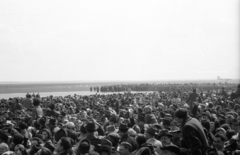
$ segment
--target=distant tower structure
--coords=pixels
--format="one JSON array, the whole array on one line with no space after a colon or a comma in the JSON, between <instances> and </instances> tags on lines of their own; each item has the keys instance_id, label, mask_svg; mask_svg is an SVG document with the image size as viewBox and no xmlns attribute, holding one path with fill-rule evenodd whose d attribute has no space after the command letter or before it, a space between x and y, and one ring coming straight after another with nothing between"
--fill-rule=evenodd
<instances>
[{"instance_id":1,"label":"distant tower structure","mask_svg":"<svg viewBox=\"0 0 240 155\"><path fill-rule=\"evenodd\" d=\"M90 92L92 92L92 87L90 87Z\"/></svg>"}]
</instances>

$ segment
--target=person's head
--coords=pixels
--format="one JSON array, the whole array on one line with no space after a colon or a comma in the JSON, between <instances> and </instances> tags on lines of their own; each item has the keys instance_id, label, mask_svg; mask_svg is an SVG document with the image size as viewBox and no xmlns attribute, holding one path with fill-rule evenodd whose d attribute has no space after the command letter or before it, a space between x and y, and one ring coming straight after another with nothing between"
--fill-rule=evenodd
<instances>
[{"instance_id":1,"label":"person's head","mask_svg":"<svg viewBox=\"0 0 240 155\"><path fill-rule=\"evenodd\" d=\"M231 123L231 130L232 128L235 132L239 132L239 121L238 123L237 119L233 119Z\"/></svg>"},{"instance_id":2,"label":"person's head","mask_svg":"<svg viewBox=\"0 0 240 155\"><path fill-rule=\"evenodd\" d=\"M188 114L188 113L187 109L183 108L180 108L178 109L177 110L175 113L176 119L179 123L181 123L187 118Z\"/></svg>"},{"instance_id":3,"label":"person's head","mask_svg":"<svg viewBox=\"0 0 240 155\"><path fill-rule=\"evenodd\" d=\"M120 137L121 136L117 133L110 133L107 137L107 139L111 142L113 147L116 148L117 148L119 143Z\"/></svg>"},{"instance_id":4,"label":"person's head","mask_svg":"<svg viewBox=\"0 0 240 155\"><path fill-rule=\"evenodd\" d=\"M122 155L129 155L131 153L132 149L132 147L130 143L126 142L122 142L119 149L119 154Z\"/></svg>"},{"instance_id":5,"label":"person's head","mask_svg":"<svg viewBox=\"0 0 240 155\"><path fill-rule=\"evenodd\" d=\"M112 115L109 119L109 125L116 125L117 124L119 120L118 116L113 115L113 117Z\"/></svg>"},{"instance_id":6,"label":"person's head","mask_svg":"<svg viewBox=\"0 0 240 155\"><path fill-rule=\"evenodd\" d=\"M145 135L143 134L138 134L135 140L136 140L138 148L140 148L142 144L146 143L147 139Z\"/></svg>"},{"instance_id":7,"label":"person's head","mask_svg":"<svg viewBox=\"0 0 240 155\"><path fill-rule=\"evenodd\" d=\"M215 130L215 122L210 122L210 130L211 132Z\"/></svg>"},{"instance_id":8,"label":"person's head","mask_svg":"<svg viewBox=\"0 0 240 155\"><path fill-rule=\"evenodd\" d=\"M131 128L129 128L128 133L129 136L135 138L136 134L137 134L135 130Z\"/></svg>"},{"instance_id":9,"label":"person's head","mask_svg":"<svg viewBox=\"0 0 240 155\"><path fill-rule=\"evenodd\" d=\"M40 146L40 144L42 144L43 141L42 141L43 140L38 137L37 136L40 136L40 135L37 135L36 137L34 137L31 139L31 146ZM41 136L43 136L41 135Z\"/></svg>"},{"instance_id":10,"label":"person's head","mask_svg":"<svg viewBox=\"0 0 240 155\"><path fill-rule=\"evenodd\" d=\"M19 124L19 128L22 130L24 130L28 128L28 125L24 122L20 122Z\"/></svg>"},{"instance_id":11,"label":"person's head","mask_svg":"<svg viewBox=\"0 0 240 155\"><path fill-rule=\"evenodd\" d=\"M119 130L119 134L121 138L124 134L127 134L129 127L128 129L128 124L124 123L120 123Z\"/></svg>"},{"instance_id":12,"label":"person's head","mask_svg":"<svg viewBox=\"0 0 240 155\"><path fill-rule=\"evenodd\" d=\"M145 116L140 114L139 114L137 120L137 124L138 126L143 127L145 123Z\"/></svg>"},{"instance_id":13,"label":"person's head","mask_svg":"<svg viewBox=\"0 0 240 155\"><path fill-rule=\"evenodd\" d=\"M7 144L5 143L0 143L0 155L1 155L5 152L9 151L9 148Z\"/></svg>"},{"instance_id":14,"label":"person's head","mask_svg":"<svg viewBox=\"0 0 240 155\"><path fill-rule=\"evenodd\" d=\"M231 129L230 129L226 132L226 137L229 141L232 137L233 136L237 133L233 130Z\"/></svg>"},{"instance_id":15,"label":"person's head","mask_svg":"<svg viewBox=\"0 0 240 155\"><path fill-rule=\"evenodd\" d=\"M87 112L86 111L82 111L81 116L81 118L87 118Z\"/></svg>"},{"instance_id":16,"label":"person's head","mask_svg":"<svg viewBox=\"0 0 240 155\"><path fill-rule=\"evenodd\" d=\"M163 121L162 125L163 123L163 128L165 129L169 129L171 124L171 120L169 119L164 118Z\"/></svg>"},{"instance_id":17,"label":"person's head","mask_svg":"<svg viewBox=\"0 0 240 155\"><path fill-rule=\"evenodd\" d=\"M26 113L31 116L32 114L32 109L28 109L27 108Z\"/></svg>"},{"instance_id":18,"label":"person's head","mask_svg":"<svg viewBox=\"0 0 240 155\"><path fill-rule=\"evenodd\" d=\"M193 88L193 92L196 93L196 88Z\"/></svg>"},{"instance_id":19,"label":"person's head","mask_svg":"<svg viewBox=\"0 0 240 155\"><path fill-rule=\"evenodd\" d=\"M226 137L226 133L225 129L221 128L217 128L216 130L216 134L223 135L221 136Z\"/></svg>"},{"instance_id":20,"label":"person's head","mask_svg":"<svg viewBox=\"0 0 240 155\"><path fill-rule=\"evenodd\" d=\"M201 123L204 128L208 131L210 131L210 121L208 120L202 120Z\"/></svg>"},{"instance_id":21,"label":"person's head","mask_svg":"<svg viewBox=\"0 0 240 155\"><path fill-rule=\"evenodd\" d=\"M43 137L43 141L46 141L52 139L52 133L47 129L43 129L42 132Z\"/></svg>"},{"instance_id":22,"label":"person's head","mask_svg":"<svg viewBox=\"0 0 240 155\"><path fill-rule=\"evenodd\" d=\"M24 136L20 134L15 134L13 137L13 142L15 145L22 144L23 144L24 140Z\"/></svg>"},{"instance_id":23,"label":"person's head","mask_svg":"<svg viewBox=\"0 0 240 155\"><path fill-rule=\"evenodd\" d=\"M160 131L160 132L158 137L162 143L162 145L170 145L171 144L171 140L172 136L168 131L169 130L164 130Z\"/></svg>"},{"instance_id":24,"label":"person's head","mask_svg":"<svg viewBox=\"0 0 240 155\"><path fill-rule=\"evenodd\" d=\"M157 132L157 130L155 126L151 125L149 125L149 126L145 132L145 135L147 139L154 138Z\"/></svg>"},{"instance_id":25,"label":"person's head","mask_svg":"<svg viewBox=\"0 0 240 155\"><path fill-rule=\"evenodd\" d=\"M202 120L207 120L208 121L209 120L209 116L207 112L203 112L202 116Z\"/></svg>"},{"instance_id":26,"label":"person's head","mask_svg":"<svg viewBox=\"0 0 240 155\"><path fill-rule=\"evenodd\" d=\"M181 132L180 128L176 127L178 126L173 126L171 129L170 133L172 136L172 138L179 138L181 134Z\"/></svg>"},{"instance_id":27,"label":"person's head","mask_svg":"<svg viewBox=\"0 0 240 155\"><path fill-rule=\"evenodd\" d=\"M26 148L21 144L19 144L14 147L14 151L16 155L27 155Z\"/></svg>"},{"instance_id":28,"label":"person's head","mask_svg":"<svg viewBox=\"0 0 240 155\"><path fill-rule=\"evenodd\" d=\"M81 141L78 148L77 149L77 154L82 155L89 153L90 149L91 142L87 139L85 139Z\"/></svg>"},{"instance_id":29,"label":"person's head","mask_svg":"<svg viewBox=\"0 0 240 155\"><path fill-rule=\"evenodd\" d=\"M40 100L36 99L33 100L33 105L35 106L39 106L40 104Z\"/></svg>"},{"instance_id":30,"label":"person's head","mask_svg":"<svg viewBox=\"0 0 240 155\"><path fill-rule=\"evenodd\" d=\"M216 134L214 137L213 145L216 149L217 147L217 150L222 150L224 148L224 144L225 140L224 136L220 134Z\"/></svg>"},{"instance_id":31,"label":"person's head","mask_svg":"<svg viewBox=\"0 0 240 155\"><path fill-rule=\"evenodd\" d=\"M72 148L72 144L70 138L66 137L62 137L64 138L61 138L58 142L55 150L58 152L67 151L71 148Z\"/></svg>"},{"instance_id":32,"label":"person's head","mask_svg":"<svg viewBox=\"0 0 240 155\"><path fill-rule=\"evenodd\" d=\"M51 110L55 110L55 104L51 103L49 106L49 107Z\"/></svg>"},{"instance_id":33,"label":"person's head","mask_svg":"<svg viewBox=\"0 0 240 155\"><path fill-rule=\"evenodd\" d=\"M38 151L35 155L52 155L53 153L47 148L45 147L43 147L39 150Z\"/></svg>"}]
</instances>

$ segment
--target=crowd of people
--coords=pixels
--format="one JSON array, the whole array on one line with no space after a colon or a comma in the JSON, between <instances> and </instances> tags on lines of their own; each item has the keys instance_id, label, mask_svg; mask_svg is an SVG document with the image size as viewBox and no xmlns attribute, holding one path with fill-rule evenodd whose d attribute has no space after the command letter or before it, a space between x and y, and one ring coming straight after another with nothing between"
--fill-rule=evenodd
<instances>
[{"instance_id":1,"label":"crowd of people","mask_svg":"<svg viewBox=\"0 0 240 155\"><path fill-rule=\"evenodd\" d=\"M223 85L227 88L230 89L235 89L236 85L237 84L231 83L154 83L152 84L146 83L138 84L128 84L110 85L102 86L90 87L90 91L97 92L125 92L130 90L131 91L137 92L140 91L177 91L175 90L180 89L183 91L187 91L191 89L196 86L197 86L199 90L214 90L221 89Z\"/></svg>"},{"instance_id":2,"label":"crowd of people","mask_svg":"<svg viewBox=\"0 0 240 155\"><path fill-rule=\"evenodd\" d=\"M120 88L124 88L125 93L118 93L98 94L83 96L76 94L72 96L55 96L41 97L40 94L27 94L25 98L18 97L0 100L0 155L106 155L215 155L229 155L240 154L240 84L221 84L156 84L130 84L132 85L104 86L100 87L99 91L105 90L115 92ZM136 92L131 93L128 88ZM136 91L150 91L148 92L138 92Z\"/></svg>"}]
</instances>

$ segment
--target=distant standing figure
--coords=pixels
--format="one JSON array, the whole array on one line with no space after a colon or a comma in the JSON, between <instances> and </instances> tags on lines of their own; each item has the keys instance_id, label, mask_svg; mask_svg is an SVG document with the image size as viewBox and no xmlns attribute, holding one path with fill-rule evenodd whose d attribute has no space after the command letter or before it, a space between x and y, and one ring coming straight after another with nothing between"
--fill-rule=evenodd
<instances>
[{"instance_id":1,"label":"distant standing figure","mask_svg":"<svg viewBox=\"0 0 240 155\"><path fill-rule=\"evenodd\" d=\"M32 109L33 107L33 102L31 98L31 94L27 93L26 97L22 102L21 104L23 104L21 105L27 109Z\"/></svg>"},{"instance_id":2,"label":"distant standing figure","mask_svg":"<svg viewBox=\"0 0 240 155\"><path fill-rule=\"evenodd\" d=\"M40 106L40 100L36 99L34 99L33 103L34 107L32 113L32 118L33 120L37 120L39 118L43 117L43 111L41 107Z\"/></svg>"},{"instance_id":3,"label":"distant standing figure","mask_svg":"<svg viewBox=\"0 0 240 155\"><path fill-rule=\"evenodd\" d=\"M197 93L196 92L196 88L193 88L193 92L190 94L188 100L187 98L187 102L190 106L190 109L192 109L194 101L195 102L196 102L198 98L201 99L200 95Z\"/></svg>"}]
</instances>

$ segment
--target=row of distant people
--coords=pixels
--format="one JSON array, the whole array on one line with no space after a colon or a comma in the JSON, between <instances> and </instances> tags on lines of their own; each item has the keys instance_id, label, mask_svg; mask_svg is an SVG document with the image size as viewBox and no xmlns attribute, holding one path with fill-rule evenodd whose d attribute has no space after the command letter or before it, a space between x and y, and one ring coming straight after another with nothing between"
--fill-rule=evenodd
<instances>
[{"instance_id":1,"label":"row of distant people","mask_svg":"<svg viewBox=\"0 0 240 155\"><path fill-rule=\"evenodd\" d=\"M228 84L228 85L220 83L219 84L211 83L204 84L206 83L202 84L130 84L114 85L104 86L98 87L100 86L94 87L90 87L90 91L97 92L116 92L135 91L181 91L179 90L186 91L191 91L193 87L197 87L200 90L208 90L219 89L223 87L225 87L228 89L235 89L237 85L238 84Z\"/></svg>"}]
</instances>

